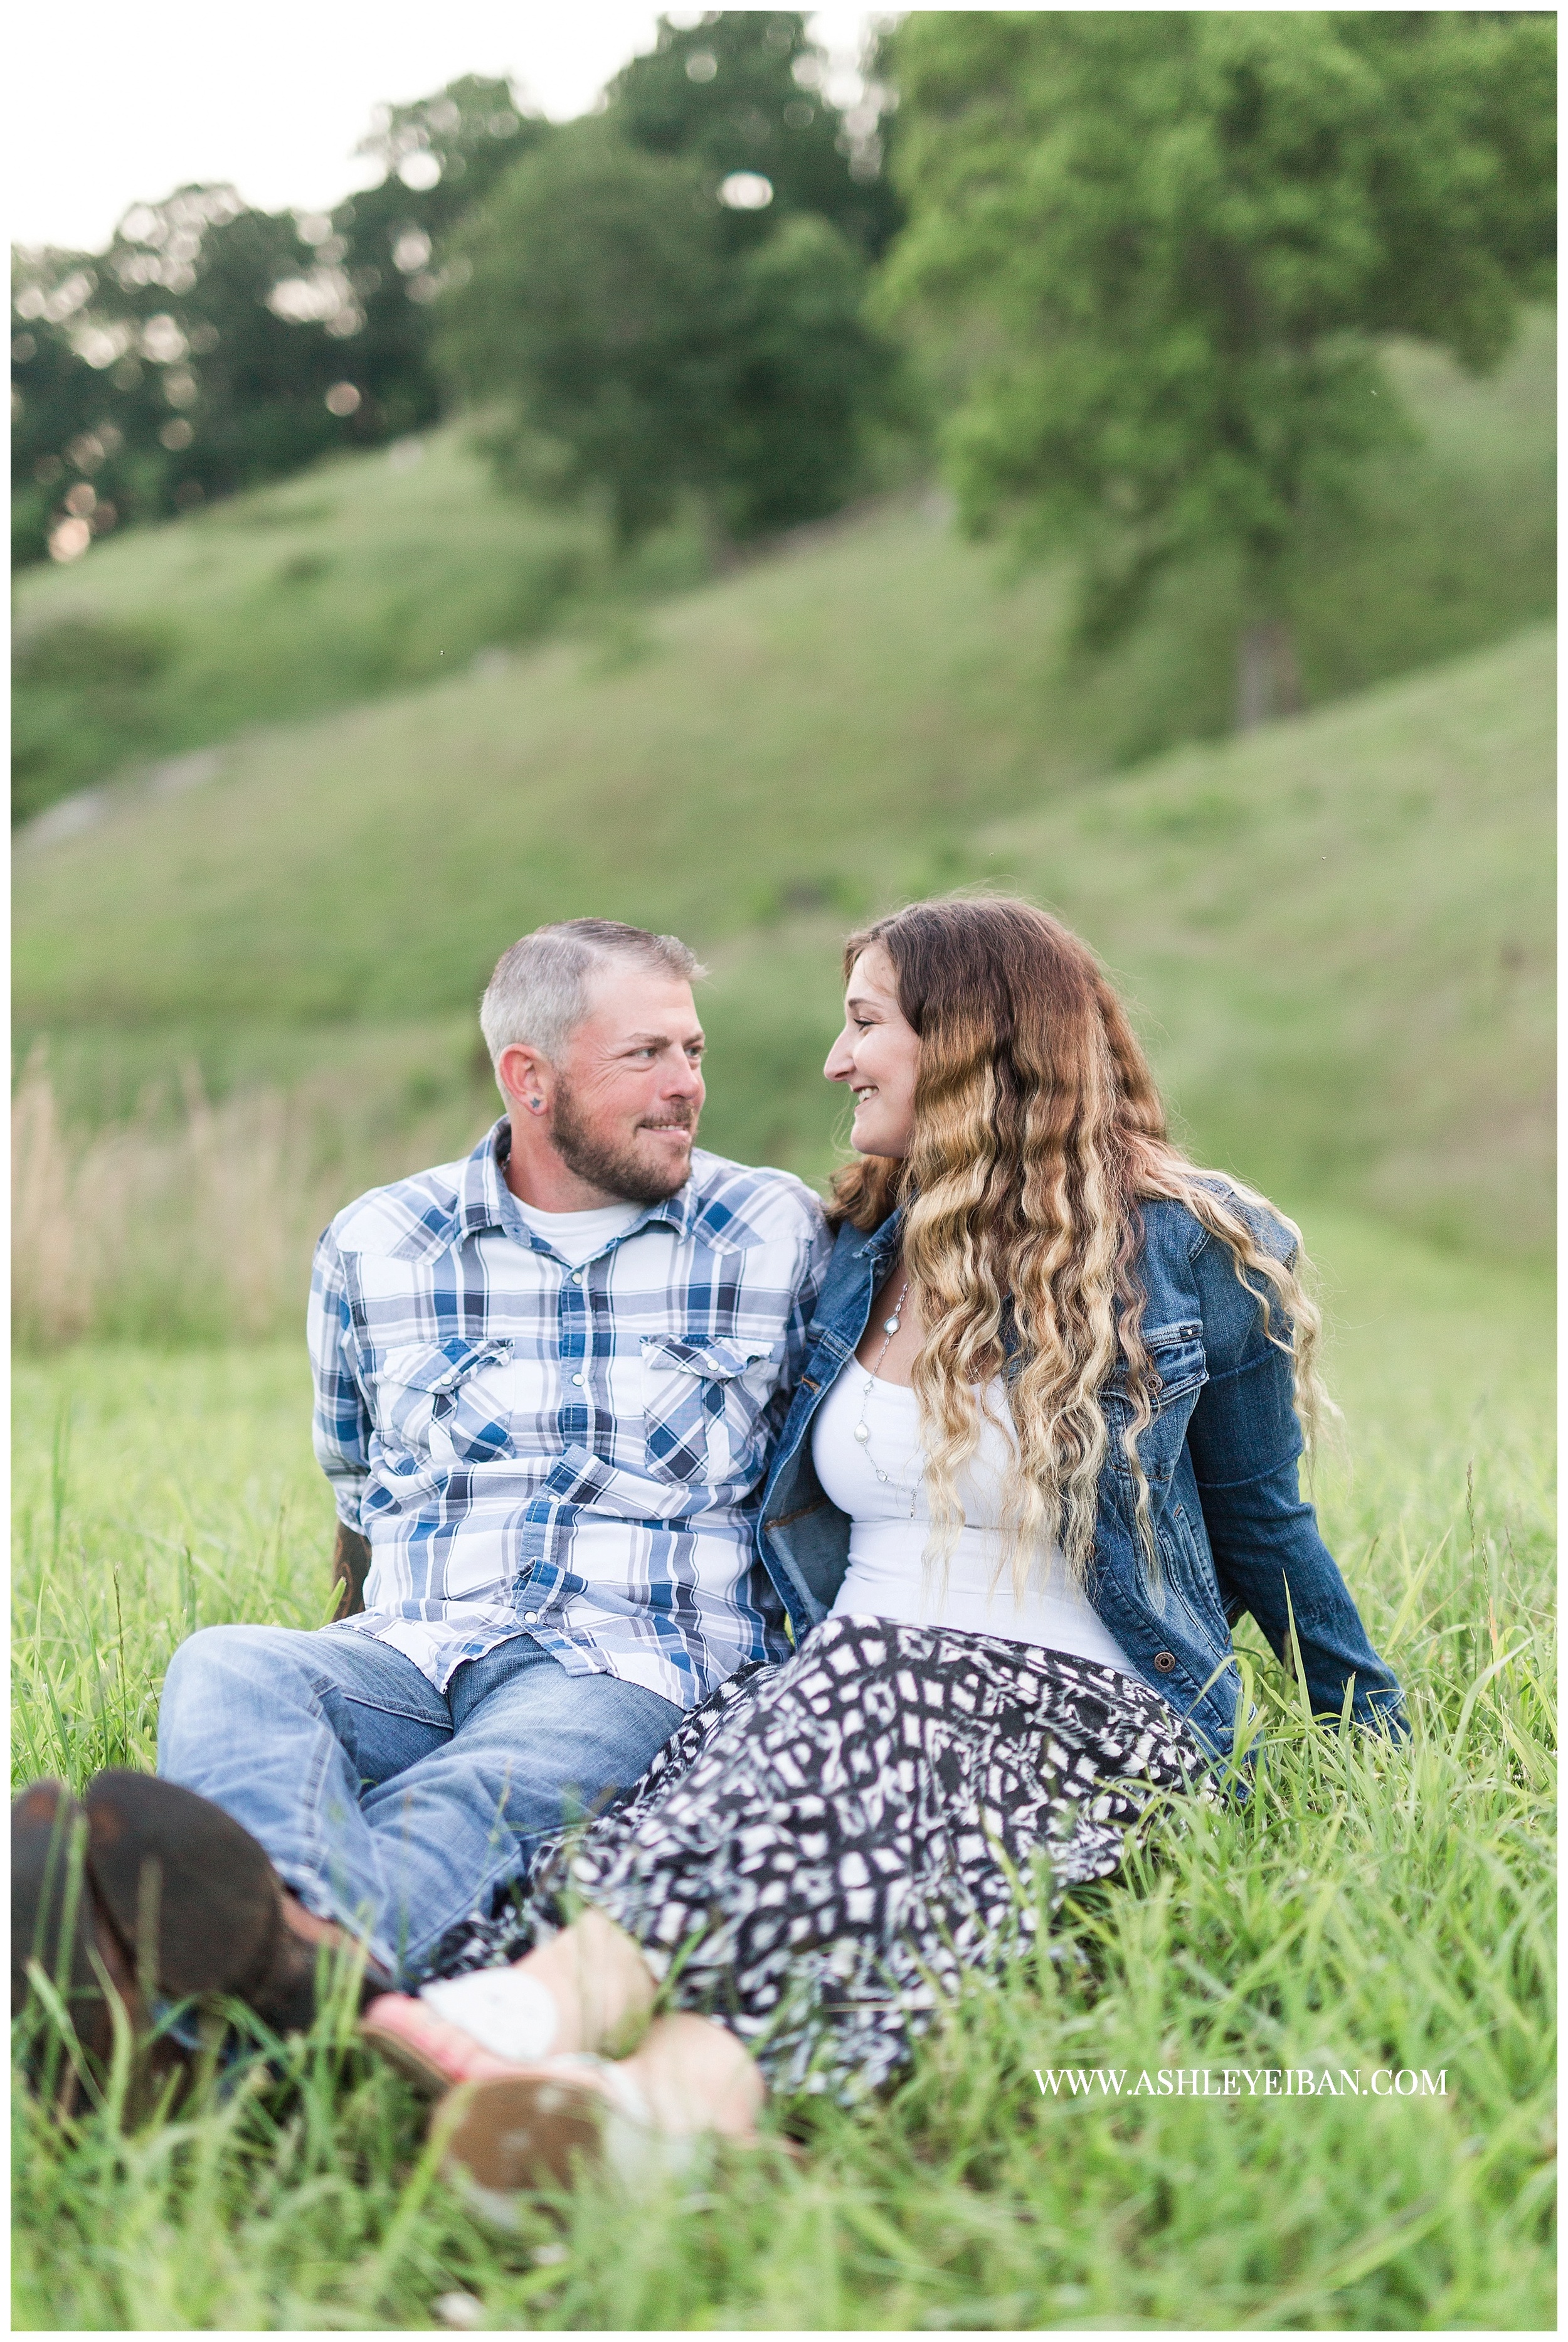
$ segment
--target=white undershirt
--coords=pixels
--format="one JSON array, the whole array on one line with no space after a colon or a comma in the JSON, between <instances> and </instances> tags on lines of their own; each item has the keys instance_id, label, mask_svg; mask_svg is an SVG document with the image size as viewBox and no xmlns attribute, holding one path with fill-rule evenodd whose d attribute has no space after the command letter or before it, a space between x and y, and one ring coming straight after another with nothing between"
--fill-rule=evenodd
<instances>
[{"instance_id":1,"label":"white undershirt","mask_svg":"<svg viewBox=\"0 0 1568 2342\"><path fill-rule=\"evenodd\" d=\"M1043 1547L1023 1600L1017 1598L1000 1534L1004 1478L1017 1453L1000 1383L990 1386L979 1447L958 1478L957 1492L966 1517L944 1579L939 1565L927 1569L922 1559L931 1520L923 1486L917 1405L912 1389L872 1376L852 1357L818 1410L813 1432L813 1458L824 1493L852 1520L849 1569L834 1606L834 1613L866 1615L984 1633L1073 1654L1131 1675L1136 1670L1090 1605L1068 1585L1060 1556ZM854 1428L863 1418L863 1404L870 1438L857 1441Z\"/></svg>"},{"instance_id":2,"label":"white undershirt","mask_svg":"<svg viewBox=\"0 0 1568 2342\"><path fill-rule=\"evenodd\" d=\"M573 1266L580 1266L631 1226L646 1207L638 1203L624 1203L573 1213L550 1213L517 1201L517 1208L525 1225Z\"/></svg>"}]
</instances>

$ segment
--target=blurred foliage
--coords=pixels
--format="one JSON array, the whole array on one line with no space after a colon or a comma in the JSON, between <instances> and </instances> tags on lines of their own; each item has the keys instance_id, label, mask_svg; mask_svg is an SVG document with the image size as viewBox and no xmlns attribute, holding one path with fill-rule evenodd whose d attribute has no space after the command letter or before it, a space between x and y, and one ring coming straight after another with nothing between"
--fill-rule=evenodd
<instances>
[{"instance_id":1,"label":"blurred foliage","mask_svg":"<svg viewBox=\"0 0 1568 2342\"><path fill-rule=\"evenodd\" d=\"M880 255L903 221L903 204L881 169L881 117L892 94L873 80L855 107L843 115L826 99L826 62L806 38L806 15L794 11L708 11L699 24L676 26L662 18L654 52L634 58L609 86L608 111L621 135L649 153L686 158L698 164L710 196L733 172L754 173L768 179L773 200L760 211L731 210L724 224L731 241L754 241L782 220L804 211L829 221L871 258Z\"/></svg>"},{"instance_id":2,"label":"blurred foliage","mask_svg":"<svg viewBox=\"0 0 1568 2342\"><path fill-rule=\"evenodd\" d=\"M187 186L163 202L133 205L103 256L49 252L18 254L13 290L13 560L41 558L63 525L80 519L97 535L117 525L186 511L302 466L334 450L376 444L429 425L441 403L429 361L430 306L443 285L441 254L448 229L543 125L518 115L507 84L468 76L419 105L382 109L365 147L385 163L385 181L325 215L255 212L231 186Z\"/></svg>"},{"instance_id":3,"label":"blurred foliage","mask_svg":"<svg viewBox=\"0 0 1568 2342\"><path fill-rule=\"evenodd\" d=\"M682 486L711 485L718 472L718 426L724 405L726 279L717 240L717 203L706 199L695 167L628 148L601 119L588 118L556 133L514 174L472 223L463 249L471 275L445 307L442 350L457 382L475 399L516 402L524 410L485 435L506 479L541 495L572 497L590 485L604 490L622 541L631 541L664 515Z\"/></svg>"},{"instance_id":4,"label":"blurred foliage","mask_svg":"<svg viewBox=\"0 0 1568 2342\"><path fill-rule=\"evenodd\" d=\"M324 214L256 212L230 185L192 185L128 209L104 255L32 250L16 255L13 287L13 563L76 559L115 527L192 510L345 449L378 445L424 429L443 413L444 388L432 359L434 319L470 266L455 234L511 165L562 135L522 110L507 82L471 75L414 104L378 107L362 149L383 165L382 181ZM859 277L834 240L800 233L804 217L827 220L863 260L882 251L901 214L880 172L878 89L845 115L827 101L825 58L808 43L803 13L712 12L693 30L661 23L654 54L633 61L612 87L608 112L626 146L685 172L703 205L705 245L734 263L706 340L721 343L729 404L743 418L730 435L728 524L741 530L827 508L854 476L846 453L829 454L838 408L863 398L882 345L858 321ZM694 321L679 301L702 296L704 264L693 249L658 285L677 305L659 353L690 336ZM762 175L773 191L764 214L720 202L718 188L737 171ZM801 340L810 329L838 337L842 381ZM774 235L785 243L772 267L746 275L743 255ZM624 381L608 390L586 440L598 446ZM650 422L650 400L634 388L625 407L631 430ZM582 229L563 219L564 247L581 256ZM792 504L780 484L798 468L804 485ZM762 457L751 450L771 429L779 435ZM520 329L536 343L539 317ZM774 296L777 317L755 315Z\"/></svg>"},{"instance_id":5,"label":"blurred foliage","mask_svg":"<svg viewBox=\"0 0 1568 2342\"><path fill-rule=\"evenodd\" d=\"M338 205L331 216L333 240L345 246L342 258L361 321L352 337L353 377L365 397L363 433L390 439L427 427L442 413L442 389L430 356L434 307L448 280L452 232L507 168L547 134L542 118L521 112L507 82L470 75L419 103L377 109L373 128L359 149L383 162L383 182Z\"/></svg>"},{"instance_id":6,"label":"blurred foliage","mask_svg":"<svg viewBox=\"0 0 1568 2342\"><path fill-rule=\"evenodd\" d=\"M1394 333L1436 344L1475 370L1493 365L1512 340L1521 304L1553 283L1554 24L1549 15L1437 12L914 12L888 45L902 104L895 168L912 218L889 263L885 313L917 316L941 355L954 410L945 437L948 465L970 528L1010 527L1026 550L1068 544L1081 559L1081 629L1089 641L1109 639L1140 612L1152 579L1172 561L1219 545L1236 556L1247 620L1275 629L1291 616L1292 566L1308 528L1351 502L1368 453L1397 442L1408 422L1376 344Z\"/></svg>"},{"instance_id":7,"label":"blurred foliage","mask_svg":"<svg viewBox=\"0 0 1568 2342\"><path fill-rule=\"evenodd\" d=\"M618 673L658 651L649 605L710 575L714 557L694 503L624 555L594 516L502 495L456 425L234 497L167 528L126 532L76 565L35 566L16 580L14 816L19 819L128 764L215 748L255 724L289 721L479 666L487 676L547 632L591 637L596 674ZM1155 587L1144 621L1125 642L1096 660L1068 652L1063 575L1050 569L998 596L993 558L955 542L934 505L924 524L891 512L865 525L863 555L801 550L823 602L842 691L881 710L862 751L880 775L887 754L927 754L905 715L954 689L980 742L996 705L1014 706L1020 741L1034 736L1042 787L1229 729L1240 585L1217 557L1174 567ZM1466 376L1439 352L1400 344L1385 360L1419 426L1419 440L1369 463L1359 518L1313 532L1303 550L1294 599L1303 689L1313 705L1506 636L1554 606L1554 321L1539 311L1495 375ZM169 658L102 691L94 628L107 625L165 634ZM819 882L792 850L763 888ZM738 738L773 718L737 708ZM815 632L800 648L804 672L823 656ZM773 770L765 739L744 751ZM956 773L965 749L943 731ZM750 263L771 267L780 237ZM950 687L953 646L967 646ZM34 646L52 638L44 672Z\"/></svg>"},{"instance_id":8,"label":"blurred foliage","mask_svg":"<svg viewBox=\"0 0 1568 2342\"><path fill-rule=\"evenodd\" d=\"M442 305L441 353L461 395L501 407L484 441L504 483L549 498L603 497L623 545L666 518L684 492L701 495L717 536L744 537L826 515L874 477L876 432L911 422L914 411L892 347L866 322L867 265L898 225L899 205L880 175L878 125L887 93L873 83L858 107L841 116L826 103L824 66L798 11L710 12L694 26L661 22L654 51L632 61L608 87L604 115L554 130L471 215L457 251L464 277Z\"/></svg>"},{"instance_id":9,"label":"blurred foliage","mask_svg":"<svg viewBox=\"0 0 1568 2342\"><path fill-rule=\"evenodd\" d=\"M621 137L613 117L568 125L513 172L471 219L459 248L469 275L444 305L443 355L464 392L504 411L485 436L504 478L551 498L602 493L620 543L628 545L668 515L684 490L704 495L721 525L740 536L820 516L841 505L855 482L862 417L893 377L893 354L863 322L865 264L829 220L802 212L735 247L697 161L640 152Z\"/></svg>"}]
</instances>

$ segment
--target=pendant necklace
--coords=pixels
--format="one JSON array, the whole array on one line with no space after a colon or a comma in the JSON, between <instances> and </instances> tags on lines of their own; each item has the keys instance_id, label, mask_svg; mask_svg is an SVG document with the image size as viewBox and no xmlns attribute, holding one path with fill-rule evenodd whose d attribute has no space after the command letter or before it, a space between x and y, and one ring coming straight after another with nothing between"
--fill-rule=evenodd
<instances>
[{"instance_id":1,"label":"pendant necklace","mask_svg":"<svg viewBox=\"0 0 1568 2342\"><path fill-rule=\"evenodd\" d=\"M899 1331L903 1308L909 1291L909 1282L906 1278L891 1315L882 1323L884 1338L874 1366L864 1374L859 1419L854 1428L854 1436L860 1445L879 1482L892 1486L910 1498L909 1517L914 1519L920 1484L918 1480L913 1489L877 1466L870 1448L871 1433L866 1416L867 1403L873 1391L878 1370L884 1360L893 1337Z\"/></svg>"}]
</instances>

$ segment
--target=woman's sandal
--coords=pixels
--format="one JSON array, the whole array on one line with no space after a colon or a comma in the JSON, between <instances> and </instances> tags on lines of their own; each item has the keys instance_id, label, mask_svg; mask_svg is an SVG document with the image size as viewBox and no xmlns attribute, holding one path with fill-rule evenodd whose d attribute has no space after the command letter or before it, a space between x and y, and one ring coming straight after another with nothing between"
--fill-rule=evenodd
<instances>
[{"instance_id":1,"label":"woman's sandal","mask_svg":"<svg viewBox=\"0 0 1568 2342\"><path fill-rule=\"evenodd\" d=\"M519 2195L542 2185L568 2187L583 2166L606 2169L628 2184L685 2168L704 2132L672 2134L660 2129L634 2080L616 2063L580 2053L570 2053L501 2076L464 2082L450 2091L433 2119L442 2135L442 2172L477 2213L504 2228L517 2225Z\"/></svg>"},{"instance_id":2,"label":"woman's sandal","mask_svg":"<svg viewBox=\"0 0 1568 2342\"><path fill-rule=\"evenodd\" d=\"M447 2019L422 1996L383 1994L368 2003L359 2025L359 2037L428 2096L440 2097L455 2084L504 2077L549 2051L549 2043L523 2056L502 2054L481 2039L469 2026Z\"/></svg>"}]
</instances>

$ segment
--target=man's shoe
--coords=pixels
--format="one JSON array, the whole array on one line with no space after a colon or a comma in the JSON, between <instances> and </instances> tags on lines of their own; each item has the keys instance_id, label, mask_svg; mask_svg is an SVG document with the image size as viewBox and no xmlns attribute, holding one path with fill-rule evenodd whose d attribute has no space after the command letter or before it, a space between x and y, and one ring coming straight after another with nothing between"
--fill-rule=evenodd
<instances>
[{"instance_id":1,"label":"man's shoe","mask_svg":"<svg viewBox=\"0 0 1568 2342\"><path fill-rule=\"evenodd\" d=\"M185 1787L157 1777L114 1767L96 1776L84 1799L90 1832L88 1860L105 1906L125 1941L155 1951L157 1990L168 1999L226 1995L248 2004L278 2033L308 2029L315 2013L318 1944L295 1934L286 1920L284 1886L262 1846L222 1807ZM384 1989L385 1980L377 1971L365 1990Z\"/></svg>"},{"instance_id":2,"label":"man's shoe","mask_svg":"<svg viewBox=\"0 0 1568 2342\"><path fill-rule=\"evenodd\" d=\"M12 1830L12 2015L20 2016L32 1988L29 1964L36 1963L60 1996L90 2071L100 2078L109 2067L115 2037L109 1992L120 1999L135 2033L145 2029L145 2015L125 1946L117 1937L96 1894L86 1853L89 1826L79 1804L58 1780L46 1779L32 1785L14 1801ZM41 2082L50 2060L50 2037L41 2027L27 2047L27 2066L35 2082ZM78 2086L73 2063L66 2057L58 2068L57 2093L62 2112L75 2107Z\"/></svg>"},{"instance_id":3,"label":"man's shoe","mask_svg":"<svg viewBox=\"0 0 1568 2342\"><path fill-rule=\"evenodd\" d=\"M269 1977L285 1932L279 1883L263 1847L221 1807L188 1789L154 1776L115 1768L101 1772L88 1787L84 1802L89 1830L87 1858L95 1886L121 1939L136 1949L141 1972L154 1976L158 1994L172 2000L224 1994L249 2001Z\"/></svg>"},{"instance_id":4,"label":"man's shoe","mask_svg":"<svg viewBox=\"0 0 1568 2342\"><path fill-rule=\"evenodd\" d=\"M27 1992L26 1964L37 1947L49 1974L62 1973L93 2053L106 2058L114 2033L92 1952L134 1998L135 1984L165 2001L230 1997L248 2004L277 2033L308 2029L315 2012L318 1942L296 1934L288 1923L283 1885L260 1843L221 1807L187 1788L154 1776L112 1767L95 1777L79 1807L57 1782L36 1783L15 1802L13 1822L13 2002L17 2007ZM69 1844L85 1834L75 1897L67 1895ZM389 1978L372 1969L362 1987L364 1998L385 1989Z\"/></svg>"}]
</instances>

